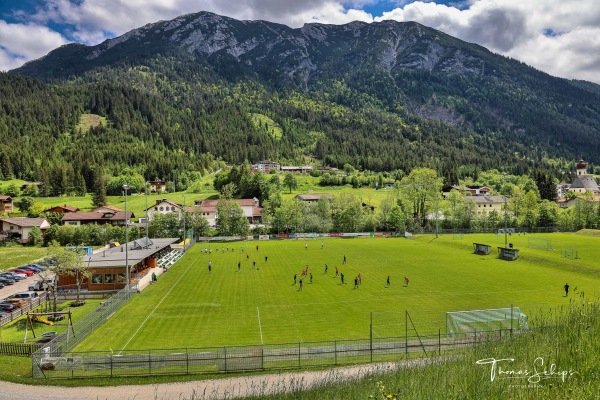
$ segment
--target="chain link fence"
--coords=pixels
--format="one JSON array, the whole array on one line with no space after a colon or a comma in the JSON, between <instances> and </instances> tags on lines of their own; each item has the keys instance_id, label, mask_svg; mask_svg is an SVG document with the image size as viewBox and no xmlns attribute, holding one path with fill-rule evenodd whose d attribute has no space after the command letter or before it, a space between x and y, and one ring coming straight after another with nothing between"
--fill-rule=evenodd
<instances>
[{"instance_id":1,"label":"chain link fence","mask_svg":"<svg viewBox=\"0 0 600 400\"><path fill-rule=\"evenodd\" d=\"M287 343L241 346L211 347L172 349L124 350L116 354L111 351L81 352L60 353L61 349L72 347L75 339L71 338L68 342L64 338L58 343L53 343L52 348L45 348L32 355L33 378L60 379L165 375L208 374L244 371L290 369L334 366L387 361L397 361L416 353L428 356L448 351L457 350L485 341L498 339L511 334L511 330L471 331L458 338L447 338L440 332L436 335L394 337L347 340Z\"/></svg>"}]
</instances>

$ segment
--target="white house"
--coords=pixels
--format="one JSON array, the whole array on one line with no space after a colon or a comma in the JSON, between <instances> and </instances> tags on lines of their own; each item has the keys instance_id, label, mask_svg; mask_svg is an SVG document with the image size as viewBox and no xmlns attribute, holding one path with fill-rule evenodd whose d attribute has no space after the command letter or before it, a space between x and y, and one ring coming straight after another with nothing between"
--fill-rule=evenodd
<instances>
[{"instance_id":1,"label":"white house","mask_svg":"<svg viewBox=\"0 0 600 400\"><path fill-rule=\"evenodd\" d=\"M479 195L477 196L464 196L464 201L473 201L476 206L476 213L479 215L488 215L490 212L495 211L501 213L503 209L503 205L505 201L503 196L487 196Z\"/></svg>"},{"instance_id":2,"label":"white house","mask_svg":"<svg viewBox=\"0 0 600 400\"><path fill-rule=\"evenodd\" d=\"M577 165L577 171L576 176L574 180L569 189L569 191L574 193L581 194L591 191L595 195L600 195L600 189L594 177L587 174L587 166L583 160L580 160Z\"/></svg>"},{"instance_id":3,"label":"white house","mask_svg":"<svg viewBox=\"0 0 600 400\"><path fill-rule=\"evenodd\" d=\"M34 227L38 227L44 232L50 227L50 223L46 219L42 218L15 217L13 218L6 218L0 221L1 223L1 234L4 238L15 237L22 243L27 243L29 239L29 234Z\"/></svg>"},{"instance_id":4,"label":"white house","mask_svg":"<svg viewBox=\"0 0 600 400\"><path fill-rule=\"evenodd\" d=\"M240 205L246 217L251 225L262 224L262 209L259 205L259 201L256 197L252 199L233 199L233 201ZM195 200L195 208L196 212L206 213L205 216L209 222L210 226L214 227L216 224L216 219L218 218L217 209L219 200Z\"/></svg>"},{"instance_id":5,"label":"white house","mask_svg":"<svg viewBox=\"0 0 600 400\"><path fill-rule=\"evenodd\" d=\"M183 214L183 205L177 203L166 199L160 199L156 200L156 204L152 206L147 209L148 221L153 221L155 214L163 214L163 215L175 213L178 219L181 219Z\"/></svg>"}]
</instances>

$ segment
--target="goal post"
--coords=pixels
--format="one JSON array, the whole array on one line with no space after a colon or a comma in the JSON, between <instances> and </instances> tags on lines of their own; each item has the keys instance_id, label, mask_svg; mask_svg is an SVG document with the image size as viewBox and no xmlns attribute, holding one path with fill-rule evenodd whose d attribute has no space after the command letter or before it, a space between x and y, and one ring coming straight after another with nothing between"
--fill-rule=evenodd
<instances>
[{"instance_id":1,"label":"goal post","mask_svg":"<svg viewBox=\"0 0 600 400\"><path fill-rule=\"evenodd\" d=\"M552 246L551 241L550 239L532 237L528 237L528 247L531 248L536 248L548 250L553 250Z\"/></svg>"},{"instance_id":2,"label":"goal post","mask_svg":"<svg viewBox=\"0 0 600 400\"><path fill-rule=\"evenodd\" d=\"M477 310L473 310L450 312L446 313L446 333L448 337L452 337L470 334L474 332L492 331L502 329L521 330L528 329L528 317L521 311L519 307L513 307L509 308L504 308Z\"/></svg>"},{"instance_id":3,"label":"goal post","mask_svg":"<svg viewBox=\"0 0 600 400\"><path fill-rule=\"evenodd\" d=\"M568 259L573 259L571 260L579 259L578 254L578 250L576 249L568 248L564 248L562 251L562 257Z\"/></svg>"}]
</instances>

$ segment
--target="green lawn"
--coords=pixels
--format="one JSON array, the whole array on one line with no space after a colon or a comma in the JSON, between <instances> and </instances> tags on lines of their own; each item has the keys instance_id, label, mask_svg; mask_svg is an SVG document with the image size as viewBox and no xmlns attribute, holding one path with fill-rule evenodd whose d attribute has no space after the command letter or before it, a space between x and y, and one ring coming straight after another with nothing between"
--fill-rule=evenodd
<instances>
[{"instance_id":1,"label":"green lawn","mask_svg":"<svg viewBox=\"0 0 600 400\"><path fill-rule=\"evenodd\" d=\"M536 236L551 238L555 251L527 248L527 236L511 236L508 240L521 250L521 257L513 263L496 259L496 246L505 244L503 235L464 235L463 240L454 240L452 235L435 237L427 235L411 239L323 239L324 249L320 249L321 240L272 241L225 244L212 244L213 252L210 256L201 252L206 244L197 244L153 286L144 290L74 350L173 348L364 338L368 338L370 313L383 313L388 322L395 313L403 318L404 310L408 310L420 334L443 332L446 311L518 306L529 315L532 325L541 307L547 308L568 303L569 299L563 297L563 286L567 281L572 289L571 298L585 292L586 298L596 294L600 278L600 238L575 234L545 234ZM305 278L302 292L293 282L293 274L299 274L307 263L313 276L312 284ZM492 254L485 256L472 255L472 242L494 245ZM566 247L579 249L580 260L562 259L560 249ZM397 325L385 328L387 333L397 330L398 335L404 334L404 320L400 319ZM353 279L359 272L363 274L363 284L355 290ZM343 285L335 274L336 265L345 275L347 284ZM410 287L403 287L403 276L410 277ZM391 286L386 289L386 277L391 277ZM212 272L208 273L207 264L212 261ZM237 262L241 261L241 272L237 272ZM330 267L328 273L324 274L325 263ZM222 253L223 246L229 247L229 251ZM348 261L342 266L344 254ZM258 269L251 268L255 260Z\"/></svg>"},{"instance_id":2,"label":"green lawn","mask_svg":"<svg viewBox=\"0 0 600 400\"><path fill-rule=\"evenodd\" d=\"M48 248L32 247L27 247L18 245L13 247L0 247L0 261L1 259L0 270L2 271L37 261L42 259L48 255Z\"/></svg>"}]
</instances>

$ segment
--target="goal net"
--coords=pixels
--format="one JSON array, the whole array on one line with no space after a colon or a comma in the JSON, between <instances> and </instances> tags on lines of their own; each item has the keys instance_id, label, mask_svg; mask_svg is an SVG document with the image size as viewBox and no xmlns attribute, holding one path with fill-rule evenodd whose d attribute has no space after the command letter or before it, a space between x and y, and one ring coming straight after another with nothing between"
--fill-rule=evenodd
<instances>
[{"instance_id":1,"label":"goal net","mask_svg":"<svg viewBox=\"0 0 600 400\"><path fill-rule=\"evenodd\" d=\"M461 335L469 334L475 332L491 331L503 329L510 329L519 330L528 329L528 318L517 306L510 308L506 308L479 310L473 310L453 312L446 313L446 327L447 335L451 337Z\"/></svg>"},{"instance_id":2,"label":"goal net","mask_svg":"<svg viewBox=\"0 0 600 400\"><path fill-rule=\"evenodd\" d=\"M574 259L579 259L578 255L578 251L575 249L566 248L562 250L562 257L564 258L571 259L576 260Z\"/></svg>"},{"instance_id":3,"label":"goal net","mask_svg":"<svg viewBox=\"0 0 600 400\"><path fill-rule=\"evenodd\" d=\"M548 250L553 250L550 239L538 238L533 237L529 237L528 240L528 247L531 248L536 248Z\"/></svg>"}]
</instances>

